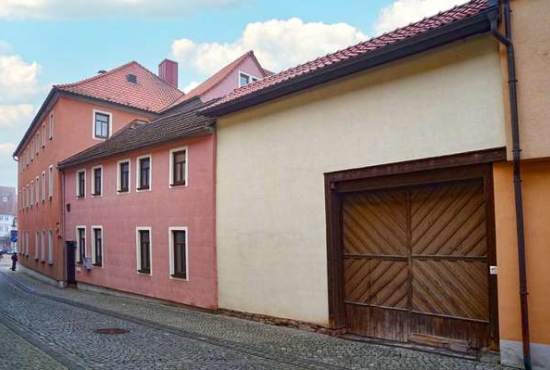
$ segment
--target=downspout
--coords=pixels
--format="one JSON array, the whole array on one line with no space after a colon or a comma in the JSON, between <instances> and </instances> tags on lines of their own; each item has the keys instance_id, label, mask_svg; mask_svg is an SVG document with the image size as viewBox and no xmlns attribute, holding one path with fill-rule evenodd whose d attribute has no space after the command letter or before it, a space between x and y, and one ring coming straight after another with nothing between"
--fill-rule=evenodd
<instances>
[{"instance_id":1,"label":"downspout","mask_svg":"<svg viewBox=\"0 0 550 370\"><path fill-rule=\"evenodd\" d=\"M62 243L61 244L63 260L63 278L66 285L67 280L67 261L66 240L66 224L65 220L66 215L65 202L65 173L63 168L59 170L61 177L61 203L60 207L61 215L60 221L61 220Z\"/></svg>"},{"instance_id":2,"label":"downspout","mask_svg":"<svg viewBox=\"0 0 550 370\"><path fill-rule=\"evenodd\" d=\"M504 12L505 32L504 36L498 29L498 17L491 18L491 31L493 36L502 44L506 47L507 53L508 81L512 141L514 186L516 217L518 251L520 298L523 353L524 370L531 370L530 340L530 336L528 312L528 299L525 246L522 190L521 167L521 156L519 122L517 91L517 84L514 46L512 40L511 15L510 0L504 0ZM499 2L494 0L489 0L492 2Z\"/></svg>"}]
</instances>

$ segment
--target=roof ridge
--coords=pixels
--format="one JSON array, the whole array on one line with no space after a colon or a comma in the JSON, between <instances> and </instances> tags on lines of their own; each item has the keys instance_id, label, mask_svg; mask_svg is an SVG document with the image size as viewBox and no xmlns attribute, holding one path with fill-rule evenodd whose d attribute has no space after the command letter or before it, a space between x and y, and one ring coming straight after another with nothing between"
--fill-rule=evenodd
<instances>
[{"instance_id":1,"label":"roof ridge","mask_svg":"<svg viewBox=\"0 0 550 370\"><path fill-rule=\"evenodd\" d=\"M89 82L111 74L129 66L133 64L136 64L143 68L137 61L133 60L110 70L104 73L100 73L90 77L80 80L76 82L63 84L54 84L53 87L56 88L62 89L64 88L77 86L81 84Z\"/></svg>"}]
</instances>

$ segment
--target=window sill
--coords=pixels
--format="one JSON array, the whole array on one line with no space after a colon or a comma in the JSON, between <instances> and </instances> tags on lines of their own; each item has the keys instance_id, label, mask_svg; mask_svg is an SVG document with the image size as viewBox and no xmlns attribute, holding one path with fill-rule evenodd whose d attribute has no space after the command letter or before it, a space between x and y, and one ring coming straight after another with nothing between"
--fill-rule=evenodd
<instances>
[{"instance_id":1,"label":"window sill","mask_svg":"<svg viewBox=\"0 0 550 370\"><path fill-rule=\"evenodd\" d=\"M44 264L45 264L45 260L42 260L41 263Z\"/></svg>"},{"instance_id":2,"label":"window sill","mask_svg":"<svg viewBox=\"0 0 550 370\"><path fill-rule=\"evenodd\" d=\"M91 265L94 265L92 266L99 267L103 267L102 264L95 263Z\"/></svg>"},{"instance_id":3,"label":"window sill","mask_svg":"<svg viewBox=\"0 0 550 370\"><path fill-rule=\"evenodd\" d=\"M185 181L183 182L174 183L170 184L171 187L182 186L186 186L186 182Z\"/></svg>"},{"instance_id":4,"label":"window sill","mask_svg":"<svg viewBox=\"0 0 550 370\"><path fill-rule=\"evenodd\" d=\"M141 191L150 190L150 187L140 187L135 190Z\"/></svg>"},{"instance_id":5,"label":"window sill","mask_svg":"<svg viewBox=\"0 0 550 370\"><path fill-rule=\"evenodd\" d=\"M117 194L124 194L129 193L129 190L119 190L118 189Z\"/></svg>"},{"instance_id":6,"label":"window sill","mask_svg":"<svg viewBox=\"0 0 550 370\"><path fill-rule=\"evenodd\" d=\"M145 270L141 269L143 270L138 270L138 273L143 274L149 275L151 274L150 270Z\"/></svg>"},{"instance_id":7,"label":"window sill","mask_svg":"<svg viewBox=\"0 0 550 370\"><path fill-rule=\"evenodd\" d=\"M95 197L100 196L103 194L101 193L92 193L91 195Z\"/></svg>"},{"instance_id":8,"label":"window sill","mask_svg":"<svg viewBox=\"0 0 550 370\"><path fill-rule=\"evenodd\" d=\"M171 274L171 277L176 279L185 280L187 281L188 280L186 275L182 274Z\"/></svg>"},{"instance_id":9,"label":"window sill","mask_svg":"<svg viewBox=\"0 0 550 370\"><path fill-rule=\"evenodd\" d=\"M53 263L48 263L48 264L50 267L54 265Z\"/></svg>"},{"instance_id":10,"label":"window sill","mask_svg":"<svg viewBox=\"0 0 550 370\"><path fill-rule=\"evenodd\" d=\"M86 197L83 195L77 195L76 198L79 199L83 199Z\"/></svg>"},{"instance_id":11,"label":"window sill","mask_svg":"<svg viewBox=\"0 0 550 370\"><path fill-rule=\"evenodd\" d=\"M37 261L40 259L37 257L34 258L36 262Z\"/></svg>"}]
</instances>

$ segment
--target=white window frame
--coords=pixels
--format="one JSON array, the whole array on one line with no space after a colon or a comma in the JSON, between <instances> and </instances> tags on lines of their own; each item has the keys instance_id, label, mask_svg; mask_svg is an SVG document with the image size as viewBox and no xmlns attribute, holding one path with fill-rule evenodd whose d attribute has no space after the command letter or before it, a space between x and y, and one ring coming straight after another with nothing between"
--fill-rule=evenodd
<instances>
[{"instance_id":1,"label":"white window frame","mask_svg":"<svg viewBox=\"0 0 550 370\"><path fill-rule=\"evenodd\" d=\"M105 140L109 139L112 135L113 134L112 130L113 122L113 117L112 113L95 109L93 110L92 119L92 138L95 140ZM109 133L107 138L96 137L95 133L96 113L107 115L109 116Z\"/></svg>"},{"instance_id":2,"label":"white window frame","mask_svg":"<svg viewBox=\"0 0 550 370\"><path fill-rule=\"evenodd\" d=\"M76 250L75 263L75 264L79 264L78 260L80 255L80 240L79 229L84 229L84 238L85 242L84 251L84 258L86 258L86 253L87 247L86 249L87 239L87 233L86 226L84 225L77 225L75 229ZM84 260L79 263L84 263Z\"/></svg>"},{"instance_id":3,"label":"white window frame","mask_svg":"<svg viewBox=\"0 0 550 370\"><path fill-rule=\"evenodd\" d=\"M152 248L153 244L152 227L138 226L136 229L135 239L136 241L136 270L138 275L149 276L153 276L153 259ZM150 261L150 270L149 274L140 272L141 262L141 255L140 250L141 244L140 235L139 231L149 231L149 237L150 241L149 245Z\"/></svg>"},{"instance_id":4,"label":"white window frame","mask_svg":"<svg viewBox=\"0 0 550 370\"><path fill-rule=\"evenodd\" d=\"M39 236L40 232L39 230L35 230L35 252L34 259L37 260L39 259Z\"/></svg>"},{"instance_id":5,"label":"white window frame","mask_svg":"<svg viewBox=\"0 0 550 370\"><path fill-rule=\"evenodd\" d=\"M75 180L76 178L75 184L76 182L75 196L77 199L82 198L86 198L86 173L86 169L80 169L76 171L76 175ZM84 194L79 194L79 177L81 173L84 173Z\"/></svg>"},{"instance_id":6,"label":"white window frame","mask_svg":"<svg viewBox=\"0 0 550 370\"><path fill-rule=\"evenodd\" d=\"M49 133L48 131L49 140L53 140L54 132L54 112L52 111L49 116Z\"/></svg>"},{"instance_id":7,"label":"white window frame","mask_svg":"<svg viewBox=\"0 0 550 370\"><path fill-rule=\"evenodd\" d=\"M45 257L46 251L45 252L46 246L46 230L44 229L42 229L41 238L41 245L40 256L40 260L41 262L45 262L45 261L46 255Z\"/></svg>"},{"instance_id":8,"label":"white window frame","mask_svg":"<svg viewBox=\"0 0 550 370\"><path fill-rule=\"evenodd\" d=\"M142 192L151 191L152 189L153 171L153 167L152 154L145 154L147 155L143 155L136 157L136 192ZM149 188L147 189L139 189L140 182L141 178L140 164L140 160L145 158L149 158Z\"/></svg>"},{"instance_id":9,"label":"white window frame","mask_svg":"<svg viewBox=\"0 0 550 370\"><path fill-rule=\"evenodd\" d=\"M44 202L46 198L46 172L44 171L42 171L41 184L41 201Z\"/></svg>"},{"instance_id":10,"label":"white window frame","mask_svg":"<svg viewBox=\"0 0 550 370\"><path fill-rule=\"evenodd\" d=\"M37 176L35 180L35 198L34 198L36 205L38 205L40 200L40 191L39 176Z\"/></svg>"},{"instance_id":11,"label":"white window frame","mask_svg":"<svg viewBox=\"0 0 550 370\"><path fill-rule=\"evenodd\" d=\"M91 196L94 197L100 197L103 195L104 189L104 174L103 165L99 165L91 168ZM99 168L101 171L101 193L97 195L94 193L96 193L95 184L95 170Z\"/></svg>"},{"instance_id":12,"label":"white window frame","mask_svg":"<svg viewBox=\"0 0 550 370\"><path fill-rule=\"evenodd\" d=\"M117 168L116 172L117 176L116 182L117 180L117 185L116 192L118 195L131 193L131 187L132 189L131 180L132 177L131 172L131 158L126 158L128 159L124 159L117 162ZM128 174L128 191L124 192L121 192L121 177L120 179L121 173L120 168L120 164L125 163L125 162L129 162L128 169L129 173Z\"/></svg>"},{"instance_id":13,"label":"white window frame","mask_svg":"<svg viewBox=\"0 0 550 370\"><path fill-rule=\"evenodd\" d=\"M46 140L46 133L47 135L46 128L46 122L44 122L42 126L42 138L41 144L42 148L45 148Z\"/></svg>"},{"instance_id":14,"label":"white window frame","mask_svg":"<svg viewBox=\"0 0 550 370\"><path fill-rule=\"evenodd\" d=\"M255 76L243 71L239 70L238 73L238 86L240 87L245 86L247 85L241 85L241 75L244 75L248 77L250 82L247 84L250 84L254 82L259 81L261 78Z\"/></svg>"},{"instance_id":15,"label":"white window frame","mask_svg":"<svg viewBox=\"0 0 550 370\"><path fill-rule=\"evenodd\" d=\"M29 247L29 232L27 232L29 231L25 232L25 244L26 252L25 254L28 258L30 248Z\"/></svg>"},{"instance_id":16,"label":"white window frame","mask_svg":"<svg viewBox=\"0 0 550 370\"><path fill-rule=\"evenodd\" d=\"M51 267L54 263L53 251L54 247L54 231L53 229L49 229L48 234L48 263Z\"/></svg>"},{"instance_id":17,"label":"white window frame","mask_svg":"<svg viewBox=\"0 0 550 370\"><path fill-rule=\"evenodd\" d=\"M168 182L169 188L189 187L189 146L183 146L181 147L174 148L169 151L169 177ZM173 185L174 181L173 164L173 153L179 151L183 151L181 150L185 150L186 156L185 171L185 185L179 185L175 186Z\"/></svg>"},{"instance_id":18,"label":"white window frame","mask_svg":"<svg viewBox=\"0 0 550 370\"><path fill-rule=\"evenodd\" d=\"M168 236L169 244L168 242L169 252L169 275L170 279L182 281L190 281L189 270L189 243L188 245L189 236L188 227L182 226L175 226L173 227L169 227L168 232ZM186 278L177 277L173 276L174 272L174 250L173 246L174 244L173 235L173 231L185 231L185 250L186 262L185 260L186 266Z\"/></svg>"},{"instance_id":19,"label":"white window frame","mask_svg":"<svg viewBox=\"0 0 550 370\"><path fill-rule=\"evenodd\" d=\"M53 174L53 165L50 165L48 171L48 190L49 194L48 195L50 200L52 200L53 196L54 183Z\"/></svg>"},{"instance_id":20,"label":"white window frame","mask_svg":"<svg viewBox=\"0 0 550 370\"><path fill-rule=\"evenodd\" d=\"M30 187L29 186L30 192L30 207L32 208L34 204L34 180L31 180Z\"/></svg>"},{"instance_id":21,"label":"white window frame","mask_svg":"<svg viewBox=\"0 0 550 370\"><path fill-rule=\"evenodd\" d=\"M105 264L104 249L104 237L103 226L99 225L92 225L91 228L92 253L92 263L97 269L97 267L104 268ZM100 266L95 266L96 260L95 255L96 255L95 251L96 245L95 230L100 228L101 232L101 249L102 265Z\"/></svg>"}]
</instances>

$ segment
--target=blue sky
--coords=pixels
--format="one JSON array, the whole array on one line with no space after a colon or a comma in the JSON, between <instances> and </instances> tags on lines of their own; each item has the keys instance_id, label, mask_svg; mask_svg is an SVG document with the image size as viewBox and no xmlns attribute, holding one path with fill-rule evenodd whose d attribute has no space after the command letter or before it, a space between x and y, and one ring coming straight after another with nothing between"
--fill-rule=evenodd
<instances>
[{"instance_id":1,"label":"blue sky","mask_svg":"<svg viewBox=\"0 0 550 370\"><path fill-rule=\"evenodd\" d=\"M160 61L167 57L179 61L180 88L192 86L252 47L263 66L276 71L330 52L452 6L461 0L302 0L201 0L94 0L94 8L85 0L35 0L31 2L20 0L0 0L0 185L16 186L16 166L11 157L12 148L18 143L52 84L72 82L95 74L100 69L108 70L134 59L155 72Z\"/></svg>"}]
</instances>

